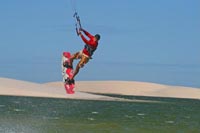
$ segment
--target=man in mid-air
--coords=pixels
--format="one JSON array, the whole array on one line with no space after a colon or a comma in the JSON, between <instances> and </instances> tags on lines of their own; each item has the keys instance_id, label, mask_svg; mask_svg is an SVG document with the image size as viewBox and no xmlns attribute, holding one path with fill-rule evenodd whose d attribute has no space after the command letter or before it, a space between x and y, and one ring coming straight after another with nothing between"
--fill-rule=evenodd
<instances>
[{"instance_id":1,"label":"man in mid-air","mask_svg":"<svg viewBox=\"0 0 200 133\"><path fill-rule=\"evenodd\" d=\"M98 42L100 39L100 35L98 34L94 35L94 36L85 30L81 28L80 28L78 32L79 36L81 37L85 44L84 49L78 52L77 52L70 57L70 61L68 65L71 67L73 66L73 60L76 59L80 59L80 60L76 67L72 77L71 76L69 80L74 80L74 78L78 73L80 68L84 67L85 64L88 63L89 60L92 59L92 56L94 52L97 48L98 46ZM89 39L86 39L84 35L81 33L83 32Z\"/></svg>"}]
</instances>

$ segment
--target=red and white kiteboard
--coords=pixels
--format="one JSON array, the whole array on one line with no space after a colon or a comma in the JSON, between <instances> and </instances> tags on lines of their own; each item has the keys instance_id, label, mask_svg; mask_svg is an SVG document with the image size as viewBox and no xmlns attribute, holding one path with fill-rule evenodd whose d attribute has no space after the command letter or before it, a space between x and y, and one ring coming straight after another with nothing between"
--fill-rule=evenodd
<instances>
[{"instance_id":1,"label":"red and white kiteboard","mask_svg":"<svg viewBox=\"0 0 200 133\"><path fill-rule=\"evenodd\" d=\"M63 81L65 89L68 95L69 94L74 94L75 82L74 80L70 80L73 75L73 66L69 66L69 61L70 61L69 59L71 56L70 52L63 52L61 65L62 71Z\"/></svg>"}]
</instances>

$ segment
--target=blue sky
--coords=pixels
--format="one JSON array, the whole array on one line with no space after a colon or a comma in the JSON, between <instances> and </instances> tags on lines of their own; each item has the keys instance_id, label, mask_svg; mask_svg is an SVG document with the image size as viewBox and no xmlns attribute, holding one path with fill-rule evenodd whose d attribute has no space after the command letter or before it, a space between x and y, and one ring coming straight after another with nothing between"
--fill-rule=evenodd
<instances>
[{"instance_id":1,"label":"blue sky","mask_svg":"<svg viewBox=\"0 0 200 133\"><path fill-rule=\"evenodd\" d=\"M78 11L80 17L84 28L93 34L97 33L101 34L101 38L98 50L94 54L93 58L79 74L76 78L78 80L129 80L151 82L167 84L200 87L200 41L199 37L200 33L200 0L194 0L116 0L99 1L93 0L28 0L9 0L0 2L0 77L6 77L42 83L61 80L60 59L63 51L69 51L73 53L82 49L84 44L80 38L75 34L75 26L73 17L74 9Z\"/></svg>"}]
</instances>

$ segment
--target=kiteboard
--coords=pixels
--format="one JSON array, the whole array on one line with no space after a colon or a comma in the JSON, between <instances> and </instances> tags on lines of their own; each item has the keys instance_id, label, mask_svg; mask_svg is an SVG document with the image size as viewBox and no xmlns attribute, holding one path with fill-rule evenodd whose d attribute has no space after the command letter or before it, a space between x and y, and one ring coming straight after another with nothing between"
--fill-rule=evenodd
<instances>
[{"instance_id":1,"label":"kiteboard","mask_svg":"<svg viewBox=\"0 0 200 133\"><path fill-rule=\"evenodd\" d=\"M67 94L74 94L75 82L74 80L70 80L73 75L73 66L70 66L69 63L70 60L69 59L71 56L70 52L63 52L61 65L62 71L63 80L64 86L65 89Z\"/></svg>"}]
</instances>

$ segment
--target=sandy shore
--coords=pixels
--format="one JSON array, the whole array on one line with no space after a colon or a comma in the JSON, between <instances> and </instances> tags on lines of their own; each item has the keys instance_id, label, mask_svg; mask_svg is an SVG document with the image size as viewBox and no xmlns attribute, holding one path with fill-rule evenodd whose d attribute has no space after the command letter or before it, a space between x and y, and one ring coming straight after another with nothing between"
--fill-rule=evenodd
<instances>
[{"instance_id":1,"label":"sandy shore","mask_svg":"<svg viewBox=\"0 0 200 133\"><path fill-rule=\"evenodd\" d=\"M116 98L112 97L107 97L100 94L116 94L127 95L142 96L165 97L181 98L200 99L200 88L195 88L176 86L163 85L159 84L142 82L129 81L77 81L76 84L76 93L72 95L66 94L65 90L63 87L63 83L61 82L54 82L42 84L33 83L31 82L23 81L12 79L4 78L0 78L0 95L19 96L43 97L58 98L77 99L100 100L125 100L123 99ZM99 93L97 94L92 94L90 93Z\"/></svg>"},{"instance_id":2,"label":"sandy shore","mask_svg":"<svg viewBox=\"0 0 200 133\"><path fill-rule=\"evenodd\" d=\"M161 97L181 98L200 99L200 88L196 88L179 86L172 86L159 84L143 82L129 81L80 81L76 83L76 90L80 92L86 92L99 93L114 94L127 95L142 96ZM61 82L54 82L50 83L45 84L51 86L55 86L57 87L62 85Z\"/></svg>"},{"instance_id":3,"label":"sandy shore","mask_svg":"<svg viewBox=\"0 0 200 133\"><path fill-rule=\"evenodd\" d=\"M81 92L76 92L76 93L72 95L66 94L65 90L63 86L57 86L59 87L53 86L52 87L47 85L34 83L30 82L17 80L4 78L0 78L0 95L13 96L23 96L34 97L38 97L57 98L72 99L76 99L95 100L120 100L120 99L109 97L104 96L100 95L95 95L87 93Z\"/></svg>"}]
</instances>

